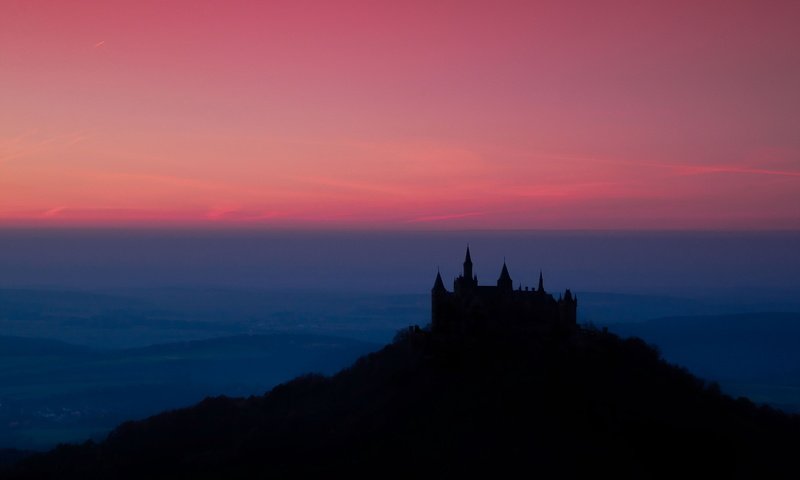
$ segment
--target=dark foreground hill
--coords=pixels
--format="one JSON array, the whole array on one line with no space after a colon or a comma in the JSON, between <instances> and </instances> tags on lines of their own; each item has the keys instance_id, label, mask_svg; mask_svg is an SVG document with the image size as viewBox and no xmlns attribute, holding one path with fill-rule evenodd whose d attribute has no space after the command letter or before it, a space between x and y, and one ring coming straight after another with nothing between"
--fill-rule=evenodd
<instances>
[{"instance_id":1,"label":"dark foreground hill","mask_svg":"<svg viewBox=\"0 0 800 480\"><path fill-rule=\"evenodd\" d=\"M272 478L322 476L397 476L404 474L419 476L521 472L526 476L561 477L613 475L617 478L670 478L680 475L747 478L796 477L795 455L800 445L800 420L744 399L732 399L684 370L665 363L654 350L638 339L622 340L615 335L592 331L568 333L524 333L453 337L407 332L381 351L361 358L351 367L334 376L308 375L277 387L265 396L243 398L211 397L196 406L121 425L104 442L62 447L23 461L6 476L13 478Z\"/></svg>"}]
</instances>

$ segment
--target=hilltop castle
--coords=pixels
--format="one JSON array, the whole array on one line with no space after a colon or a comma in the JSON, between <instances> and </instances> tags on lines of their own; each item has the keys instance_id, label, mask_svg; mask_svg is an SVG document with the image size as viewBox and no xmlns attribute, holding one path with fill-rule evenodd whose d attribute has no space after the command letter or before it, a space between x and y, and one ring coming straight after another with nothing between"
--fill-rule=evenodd
<instances>
[{"instance_id":1,"label":"hilltop castle","mask_svg":"<svg viewBox=\"0 0 800 480\"><path fill-rule=\"evenodd\" d=\"M576 323L577 297L573 295L569 289L557 300L550 294L545 292L541 271L537 289L519 286L515 291L507 266L504 261L496 286L486 286L478 285L477 275L473 275L473 266L468 246L463 267L463 273L455 279L453 292L447 290L438 271L432 291L432 327L433 332L452 333L500 328L511 329L533 329L545 327L574 327Z\"/></svg>"}]
</instances>

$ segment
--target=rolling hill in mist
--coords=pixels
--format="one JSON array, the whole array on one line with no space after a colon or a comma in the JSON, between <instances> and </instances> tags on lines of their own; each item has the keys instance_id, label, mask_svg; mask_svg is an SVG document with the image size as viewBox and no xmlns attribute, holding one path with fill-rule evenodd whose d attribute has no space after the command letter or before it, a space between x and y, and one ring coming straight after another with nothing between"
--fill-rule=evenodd
<instances>
[{"instance_id":1,"label":"rolling hill in mist","mask_svg":"<svg viewBox=\"0 0 800 480\"><path fill-rule=\"evenodd\" d=\"M643 322L614 324L613 329L623 335L637 336L655 344L669 361L689 367L691 371L703 378L719 382L725 391L734 394L747 396L755 401L768 403L787 411L800 412L800 352L797 347L800 336L800 313L759 312L721 315L700 315L660 318Z\"/></svg>"},{"instance_id":2,"label":"rolling hill in mist","mask_svg":"<svg viewBox=\"0 0 800 480\"><path fill-rule=\"evenodd\" d=\"M167 289L134 289L106 292L24 289L0 289L0 326L7 337L0 338L0 448L45 449L57 443L99 439L121 421L145 417L166 409L189 405L207 396L261 394L277 383L310 371L333 373L359 356L386 342L401 327L428 317L431 303L427 295L395 295L317 292L267 292L258 290L171 288ZM585 321L608 326L619 334L638 336L657 346L668 361L687 367L704 379L718 381L724 391L793 412L800 411L800 363L794 343L800 319L796 314L756 313L725 315L727 304L714 299L701 300L667 296L593 293L581 293L579 314ZM316 335L331 339L309 347ZM49 339L27 338L33 335L50 335Z\"/></svg>"},{"instance_id":3,"label":"rolling hill in mist","mask_svg":"<svg viewBox=\"0 0 800 480\"><path fill-rule=\"evenodd\" d=\"M406 474L410 475L505 474L516 471L545 477L587 475L620 478L671 478L688 473L728 478L793 477L794 456L800 444L800 419L720 393L719 388L661 360L657 352L638 339L623 340L613 334L583 329L571 333L503 334L454 336L408 331L379 352L362 357L355 364L332 377L306 375L279 386L263 396L209 398L195 406L120 425L104 442L65 446L24 461L6 475L11 478L250 478L254 475L288 477L328 475Z\"/></svg>"}]
</instances>

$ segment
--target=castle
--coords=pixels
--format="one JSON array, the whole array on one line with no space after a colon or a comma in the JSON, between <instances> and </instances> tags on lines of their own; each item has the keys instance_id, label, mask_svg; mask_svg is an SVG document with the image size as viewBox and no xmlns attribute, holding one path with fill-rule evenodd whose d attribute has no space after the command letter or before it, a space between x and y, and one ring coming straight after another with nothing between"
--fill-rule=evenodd
<instances>
[{"instance_id":1,"label":"castle","mask_svg":"<svg viewBox=\"0 0 800 480\"><path fill-rule=\"evenodd\" d=\"M453 292L447 290L438 271L432 291L432 331L442 333L456 333L470 331L498 329L533 329L563 327L571 328L576 326L577 299L568 288L564 295L557 300L544 290L541 271L537 289L519 286L515 291L505 260L496 286L478 285L477 275L473 275L473 266L468 246L463 267L463 273L455 279Z\"/></svg>"}]
</instances>

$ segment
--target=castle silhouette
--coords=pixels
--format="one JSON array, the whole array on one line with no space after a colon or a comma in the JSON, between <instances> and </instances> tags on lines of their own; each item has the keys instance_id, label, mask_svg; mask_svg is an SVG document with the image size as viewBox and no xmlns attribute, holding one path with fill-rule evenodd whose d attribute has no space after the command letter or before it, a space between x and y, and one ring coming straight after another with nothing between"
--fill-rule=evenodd
<instances>
[{"instance_id":1,"label":"castle silhouette","mask_svg":"<svg viewBox=\"0 0 800 480\"><path fill-rule=\"evenodd\" d=\"M495 329L535 329L559 327L571 328L576 326L577 297L568 289L558 300L544 290L542 275L540 271L538 287L534 289L520 286L515 291L505 260L496 286L478 285L477 275L473 275L473 266L468 246L462 274L455 279L453 292L447 290L438 271L432 291L432 309L431 330L440 333L459 333Z\"/></svg>"}]
</instances>

